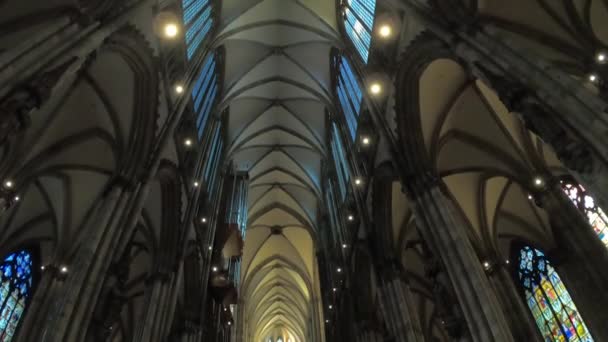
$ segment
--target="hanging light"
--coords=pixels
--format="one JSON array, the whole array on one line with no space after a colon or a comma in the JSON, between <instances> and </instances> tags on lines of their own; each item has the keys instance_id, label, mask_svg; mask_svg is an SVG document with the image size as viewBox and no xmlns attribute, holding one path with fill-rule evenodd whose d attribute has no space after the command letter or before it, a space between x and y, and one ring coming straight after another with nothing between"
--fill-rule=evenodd
<instances>
[{"instance_id":1,"label":"hanging light","mask_svg":"<svg viewBox=\"0 0 608 342\"><path fill-rule=\"evenodd\" d=\"M601 64L602 63L606 62L608 59L608 57L606 53L604 52L598 52L596 55L596 61Z\"/></svg>"},{"instance_id":2,"label":"hanging light","mask_svg":"<svg viewBox=\"0 0 608 342\"><path fill-rule=\"evenodd\" d=\"M67 274L68 270L67 266L63 266L60 268L60 272L64 274Z\"/></svg>"},{"instance_id":3,"label":"hanging light","mask_svg":"<svg viewBox=\"0 0 608 342\"><path fill-rule=\"evenodd\" d=\"M201 223L207 223L207 218L206 217L202 217L201 219Z\"/></svg>"},{"instance_id":4,"label":"hanging light","mask_svg":"<svg viewBox=\"0 0 608 342\"><path fill-rule=\"evenodd\" d=\"M378 33L381 38L389 38L392 34L392 28L390 25L386 24L382 25L381 25L378 30Z\"/></svg>"},{"instance_id":5,"label":"hanging light","mask_svg":"<svg viewBox=\"0 0 608 342\"><path fill-rule=\"evenodd\" d=\"M358 186L361 185L363 182L361 178L356 178L354 182L356 183L354 184Z\"/></svg>"},{"instance_id":6,"label":"hanging light","mask_svg":"<svg viewBox=\"0 0 608 342\"><path fill-rule=\"evenodd\" d=\"M593 83L596 83L599 79L599 78L596 73L592 73L588 75L588 80Z\"/></svg>"},{"instance_id":7,"label":"hanging light","mask_svg":"<svg viewBox=\"0 0 608 342\"><path fill-rule=\"evenodd\" d=\"M177 24L175 23L166 23L163 30L165 37L170 38L174 38L177 36L179 32L179 28Z\"/></svg>"},{"instance_id":8,"label":"hanging light","mask_svg":"<svg viewBox=\"0 0 608 342\"><path fill-rule=\"evenodd\" d=\"M533 181L534 185L539 188L543 186L544 184L544 180L540 177L535 177Z\"/></svg>"},{"instance_id":9,"label":"hanging light","mask_svg":"<svg viewBox=\"0 0 608 342\"><path fill-rule=\"evenodd\" d=\"M352 214L347 217L348 221L352 221L350 222L354 221L354 217Z\"/></svg>"},{"instance_id":10,"label":"hanging light","mask_svg":"<svg viewBox=\"0 0 608 342\"><path fill-rule=\"evenodd\" d=\"M374 95L379 95L382 91L382 87L380 83L376 82L375 82L371 84L369 89L371 94Z\"/></svg>"},{"instance_id":11,"label":"hanging light","mask_svg":"<svg viewBox=\"0 0 608 342\"><path fill-rule=\"evenodd\" d=\"M365 147L366 146L370 145L371 141L369 137L363 137L362 139L362 143Z\"/></svg>"},{"instance_id":12,"label":"hanging light","mask_svg":"<svg viewBox=\"0 0 608 342\"><path fill-rule=\"evenodd\" d=\"M175 86L175 92L178 94L182 94L184 91L184 87L180 84L179 84Z\"/></svg>"},{"instance_id":13,"label":"hanging light","mask_svg":"<svg viewBox=\"0 0 608 342\"><path fill-rule=\"evenodd\" d=\"M14 187L14 182L12 180L8 179L4 181L4 187L10 189Z\"/></svg>"},{"instance_id":14,"label":"hanging light","mask_svg":"<svg viewBox=\"0 0 608 342\"><path fill-rule=\"evenodd\" d=\"M188 138L187 137L184 141L184 145L187 147L191 147L193 143L192 139Z\"/></svg>"}]
</instances>

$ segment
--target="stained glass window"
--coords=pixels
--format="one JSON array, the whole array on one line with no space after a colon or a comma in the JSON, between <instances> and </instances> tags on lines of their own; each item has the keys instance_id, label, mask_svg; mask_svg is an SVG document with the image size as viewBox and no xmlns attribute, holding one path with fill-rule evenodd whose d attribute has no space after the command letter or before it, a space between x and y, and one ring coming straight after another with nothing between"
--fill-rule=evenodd
<instances>
[{"instance_id":1,"label":"stained glass window","mask_svg":"<svg viewBox=\"0 0 608 342\"><path fill-rule=\"evenodd\" d=\"M31 295L32 281L32 257L27 251L22 251L8 255L0 265L1 278L0 293L1 309L0 318L0 341L6 342L11 341L20 321L24 311L27 299Z\"/></svg>"},{"instance_id":2,"label":"stained glass window","mask_svg":"<svg viewBox=\"0 0 608 342\"><path fill-rule=\"evenodd\" d=\"M184 27L186 27L186 31L185 38L187 50L187 58L191 59L210 31L213 24L211 0L183 0L182 2Z\"/></svg>"},{"instance_id":3,"label":"stained glass window","mask_svg":"<svg viewBox=\"0 0 608 342\"><path fill-rule=\"evenodd\" d=\"M334 122L332 126L331 150L337 176L340 193L342 200L346 198L349 180L350 180L350 170L346 156L344 148L337 124Z\"/></svg>"},{"instance_id":4,"label":"stained glass window","mask_svg":"<svg viewBox=\"0 0 608 342\"><path fill-rule=\"evenodd\" d=\"M608 246L608 217L601 208L596 205L594 198L587 194L585 190L582 186L572 182L562 181L561 185L564 191L574 204L586 217L596 233L607 248Z\"/></svg>"},{"instance_id":5,"label":"stained glass window","mask_svg":"<svg viewBox=\"0 0 608 342\"><path fill-rule=\"evenodd\" d=\"M192 96L194 104L194 109L197 114L197 118L196 123L199 139L201 139L205 129L207 121L215 103L218 88L216 70L216 62L214 54L210 54L204 62L199 76L192 91Z\"/></svg>"},{"instance_id":6,"label":"stained glass window","mask_svg":"<svg viewBox=\"0 0 608 342\"><path fill-rule=\"evenodd\" d=\"M345 4L344 11L344 23L346 32L362 59L364 63L367 63L369 55L369 51L371 43L371 33L373 28L375 16L376 0L344 0Z\"/></svg>"},{"instance_id":7,"label":"stained glass window","mask_svg":"<svg viewBox=\"0 0 608 342\"><path fill-rule=\"evenodd\" d=\"M593 340L566 288L555 270L542 252L526 245L520 250L518 258L519 269L518 274L525 293L526 301L545 341L569 341L592 342Z\"/></svg>"},{"instance_id":8,"label":"stained glass window","mask_svg":"<svg viewBox=\"0 0 608 342\"><path fill-rule=\"evenodd\" d=\"M362 99L363 99L361 88L357 80L350 64L346 58L342 56L336 56L335 63L338 71L338 75L336 87L336 91L349 131L351 138L354 141L357 131L359 115L361 110Z\"/></svg>"},{"instance_id":9,"label":"stained glass window","mask_svg":"<svg viewBox=\"0 0 608 342\"><path fill-rule=\"evenodd\" d=\"M222 157L223 147L223 140L221 132L221 125L222 124L218 123L213 130L211 144L208 144L209 151L206 159L206 163L204 167L204 175L207 188L207 193L210 194L212 193L216 182L219 171L220 162Z\"/></svg>"}]
</instances>

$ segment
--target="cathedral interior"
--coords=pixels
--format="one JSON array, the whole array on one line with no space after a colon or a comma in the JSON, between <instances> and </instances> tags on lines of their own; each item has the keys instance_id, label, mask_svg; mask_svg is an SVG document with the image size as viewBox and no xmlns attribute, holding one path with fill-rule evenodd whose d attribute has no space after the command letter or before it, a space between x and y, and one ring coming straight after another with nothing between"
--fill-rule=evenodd
<instances>
[{"instance_id":1,"label":"cathedral interior","mask_svg":"<svg viewBox=\"0 0 608 342\"><path fill-rule=\"evenodd\" d=\"M608 141L608 0L0 0L0 342L322 342L326 341L393 342L499 342L608 342L608 214Z\"/></svg>"}]
</instances>

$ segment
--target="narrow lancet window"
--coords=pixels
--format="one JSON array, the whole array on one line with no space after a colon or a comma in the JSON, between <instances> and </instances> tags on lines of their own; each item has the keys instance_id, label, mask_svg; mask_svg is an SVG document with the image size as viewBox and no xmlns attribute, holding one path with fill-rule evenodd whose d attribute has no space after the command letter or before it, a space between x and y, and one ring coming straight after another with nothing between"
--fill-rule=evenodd
<instances>
[{"instance_id":1,"label":"narrow lancet window","mask_svg":"<svg viewBox=\"0 0 608 342\"><path fill-rule=\"evenodd\" d=\"M186 42L187 58L191 59L194 55L200 45L205 39L210 31L213 23L212 10L212 5L210 0L182 0L184 28L186 28L185 39Z\"/></svg>"},{"instance_id":2,"label":"narrow lancet window","mask_svg":"<svg viewBox=\"0 0 608 342\"><path fill-rule=\"evenodd\" d=\"M371 44L372 33L375 17L376 0L344 0L344 22L346 33L364 62L367 63L369 56L369 52Z\"/></svg>"},{"instance_id":3,"label":"narrow lancet window","mask_svg":"<svg viewBox=\"0 0 608 342\"><path fill-rule=\"evenodd\" d=\"M342 111L352 140L356 139L359 117L361 110L363 97L361 88L358 81L348 60L344 57L339 55L335 57L334 62L338 72L336 88L336 94L339 100Z\"/></svg>"},{"instance_id":4,"label":"narrow lancet window","mask_svg":"<svg viewBox=\"0 0 608 342\"><path fill-rule=\"evenodd\" d=\"M194 105L194 109L197 114L196 117L196 124L199 140L202 138L208 120L211 112L215 104L218 91L215 54L211 53L204 62L199 76L193 88L192 95Z\"/></svg>"}]
</instances>

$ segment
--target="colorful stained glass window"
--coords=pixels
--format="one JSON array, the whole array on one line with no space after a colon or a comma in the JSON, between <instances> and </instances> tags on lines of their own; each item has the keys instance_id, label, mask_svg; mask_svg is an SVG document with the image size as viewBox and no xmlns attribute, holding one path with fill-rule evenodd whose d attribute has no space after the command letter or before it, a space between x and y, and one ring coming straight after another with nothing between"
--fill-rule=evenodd
<instances>
[{"instance_id":1,"label":"colorful stained glass window","mask_svg":"<svg viewBox=\"0 0 608 342\"><path fill-rule=\"evenodd\" d=\"M0 341L5 342L11 341L13 337L24 312L27 299L31 295L32 281L32 258L29 252L22 251L8 255L0 265L1 278L0 293L1 310L0 317Z\"/></svg>"},{"instance_id":2,"label":"colorful stained glass window","mask_svg":"<svg viewBox=\"0 0 608 342\"><path fill-rule=\"evenodd\" d=\"M608 246L608 217L601 208L596 205L594 198L586 193L585 189L581 186L572 182L562 181L561 184L564 191L574 204L586 217L596 233L607 248Z\"/></svg>"},{"instance_id":3,"label":"colorful stained glass window","mask_svg":"<svg viewBox=\"0 0 608 342\"><path fill-rule=\"evenodd\" d=\"M344 23L346 32L362 59L364 63L367 63L371 44L372 32L375 16L376 0L345 0L344 15Z\"/></svg>"},{"instance_id":4,"label":"colorful stained glass window","mask_svg":"<svg viewBox=\"0 0 608 342\"><path fill-rule=\"evenodd\" d=\"M585 342L592 342L593 340L572 299L559 276L546 257L544 253L526 245L520 251L518 261L519 269L518 273L520 281L524 289L526 300L544 340L564 342L568 341Z\"/></svg>"},{"instance_id":5,"label":"colorful stained glass window","mask_svg":"<svg viewBox=\"0 0 608 342\"><path fill-rule=\"evenodd\" d=\"M213 23L211 0L183 0L182 3L184 27L186 27L186 31L185 38L187 50L187 58L191 59L210 31Z\"/></svg>"},{"instance_id":6,"label":"colorful stained glass window","mask_svg":"<svg viewBox=\"0 0 608 342\"><path fill-rule=\"evenodd\" d=\"M336 91L349 131L351 138L354 141L357 132L359 115L360 115L363 97L361 89L350 64L346 58L342 56L336 56L335 61L334 61L338 71L338 75L336 87Z\"/></svg>"},{"instance_id":7,"label":"colorful stained glass window","mask_svg":"<svg viewBox=\"0 0 608 342\"><path fill-rule=\"evenodd\" d=\"M218 90L216 70L216 63L215 56L212 52L205 60L199 76L192 91L192 97L194 105L194 109L197 114L196 125L199 139L201 139L205 130L206 124L214 106Z\"/></svg>"}]
</instances>

